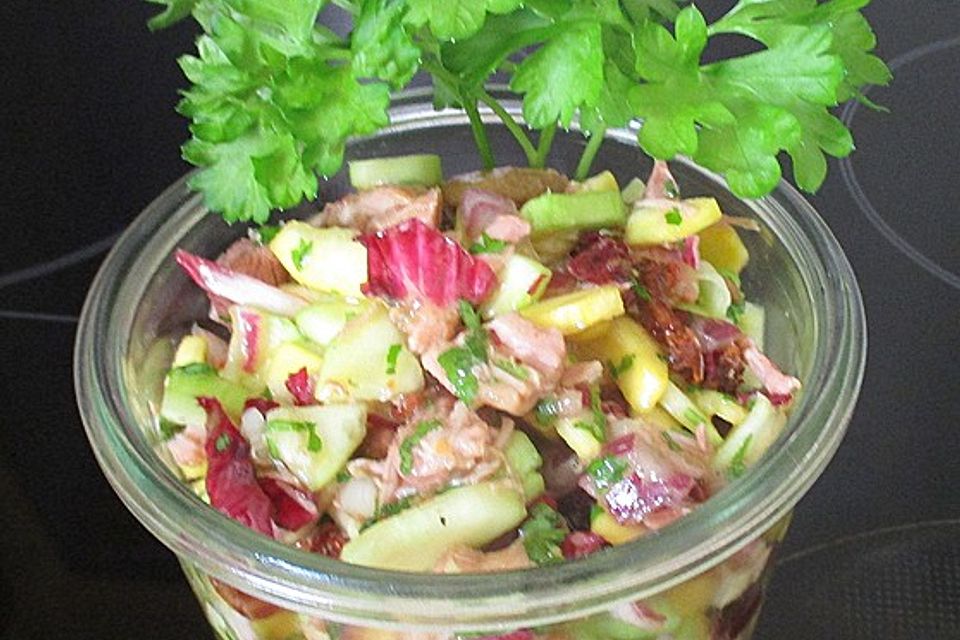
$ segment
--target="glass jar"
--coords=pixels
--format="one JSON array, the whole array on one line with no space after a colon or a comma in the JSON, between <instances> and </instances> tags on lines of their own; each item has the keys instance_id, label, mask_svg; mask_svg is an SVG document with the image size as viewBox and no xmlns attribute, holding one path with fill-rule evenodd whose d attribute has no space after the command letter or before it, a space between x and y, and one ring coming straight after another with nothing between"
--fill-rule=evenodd
<instances>
[{"instance_id":1,"label":"glass jar","mask_svg":"<svg viewBox=\"0 0 960 640\"><path fill-rule=\"evenodd\" d=\"M469 575L406 574L355 566L297 550L261 536L204 505L180 479L158 442L155 425L163 378L179 336L206 313L207 299L177 268L171 255L178 246L201 255L216 255L245 232L210 215L181 178L148 207L119 240L94 281L81 318L75 353L76 388L81 413L97 459L113 487L137 519L178 556L212 626L222 638L441 639L503 636L510 639L629 640L645 638L747 638L756 620L773 553L785 533L791 509L820 475L840 443L860 389L866 353L864 312L853 272L831 232L810 205L785 182L763 200L744 202L731 195L720 178L681 159L671 165L683 194L716 196L726 214L750 217L760 225L760 232L743 234L751 256L742 284L750 299L766 307L767 355L805 382L783 435L753 468L687 516L652 535L572 562L519 571ZM347 158L414 153L439 153L448 175L475 169L478 164L466 115L456 111L433 111L428 94L412 92L395 99L389 128L348 145ZM650 163L637 148L635 129L610 130L593 169L611 169L621 181L647 173ZM570 173L585 142L577 132L557 134L551 165ZM506 130L485 113L500 164L521 164L522 157ZM342 174L321 185L322 199L335 199L348 190ZM509 112L520 118L520 104L501 93Z\"/></svg>"}]
</instances>

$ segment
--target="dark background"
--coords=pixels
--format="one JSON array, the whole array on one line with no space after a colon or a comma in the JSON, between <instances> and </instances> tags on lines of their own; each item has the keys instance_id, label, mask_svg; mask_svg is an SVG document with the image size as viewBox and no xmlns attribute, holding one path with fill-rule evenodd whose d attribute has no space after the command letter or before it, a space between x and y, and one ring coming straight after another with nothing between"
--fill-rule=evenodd
<instances>
[{"instance_id":1,"label":"dark background","mask_svg":"<svg viewBox=\"0 0 960 640\"><path fill-rule=\"evenodd\" d=\"M77 316L90 281L114 236L154 197L186 170L177 152L187 127L172 109L183 81L174 58L191 48L193 34L188 26L150 35L144 25L154 6L138 1L14 2L0 5L3 82L0 92L0 213L0 351L2 355L0 449L0 637L8 640L34 638L204 638L210 635L173 557L130 517L103 478L86 443L74 402L71 355ZM759 638L960 638L960 393L957 359L960 354L960 207L957 203L960 85L960 3L952 0L878 0L866 10L879 35L881 55L895 66L895 85L869 94L892 112L848 111L859 150L848 163L833 163L828 181L812 201L838 236L859 276L869 320L869 359L862 395L847 437L831 466L798 508L760 625Z\"/></svg>"}]
</instances>

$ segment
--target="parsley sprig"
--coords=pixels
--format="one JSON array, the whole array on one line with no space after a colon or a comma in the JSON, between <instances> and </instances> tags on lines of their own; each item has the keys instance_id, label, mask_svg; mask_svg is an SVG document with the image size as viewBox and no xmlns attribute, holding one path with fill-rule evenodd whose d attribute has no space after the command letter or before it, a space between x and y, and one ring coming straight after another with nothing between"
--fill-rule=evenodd
<instances>
[{"instance_id":1,"label":"parsley sprig","mask_svg":"<svg viewBox=\"0 0 960 640\"><path fill-rule=\"evenodd\" d=\"M351 31L341 37L317 22L327 0L149 0L164 7L149 23L157 29L192 15L202 29L195 55L182 56L179 63L191 84L177 109L191 120L191 139L182 147L185 159L202 168L190 182L225 219L266 221L271 212L317 197L318 179L340 169L347 138L374 133L388 123L389 91L404 88L419 70L432 77L437 107L459 107L466 112L485 167L496 164L480 112L481 106L498 115L534 167L546 164L556 129L578 123L588 139L575 176L585 177L606 131L640 117L639 144L651 156L667 160L681 153L725 176L736 195L755 198L771 191L781 177L780 154L789 154L798 186L814 192L826 177L826 156L844 157L854 149L851 134L830 109L850 97L871 105L862 92L867 85L888 83L891 72L874 53L875 37L861 10L870 0L741 0L711 24L694 4L671 0L334 0L354 17ZM702 56L712 38L733 34L755 40L759 51L705 63ZM496 72L509 78L510 88L522 96L524 127L484 87Z\"/></svg>"}]
</instances>

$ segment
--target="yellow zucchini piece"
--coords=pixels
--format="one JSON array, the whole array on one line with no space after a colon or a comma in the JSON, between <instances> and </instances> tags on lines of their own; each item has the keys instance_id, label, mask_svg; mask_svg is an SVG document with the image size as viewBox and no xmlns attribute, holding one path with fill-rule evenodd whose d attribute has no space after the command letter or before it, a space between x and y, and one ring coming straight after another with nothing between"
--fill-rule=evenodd
<instances>
[{"instance_id":1,"label":"yellow zucchini piece","mask_svg":"<svg viewBox=\"0 0 960 640\"><path fill-rule=\"evenodd\" d=\"M268 355L263 376L265 382L273 397L291 403L293 399L286 387L286 382L289 376L304 368L310 376L318 374L322 366L323 360L320 354L308 345L301 342L289 342L280 345Z\"/></svg>"},{"instance_id":2,"label":"yellow zucchini piece","mask_svg":"<svg viewBox=\"0 0 960 640\"><path fill-rule=\"evenodd\" d=\"M615 176L608 169L588 178L576 186L575 191L579 192L590 191L620 191L618 183Z\"/></svg>"},{"instance_id":3,"label":"yellow zucchini piece","mask_svg":"<svg viewBox=\"0 0 960 640\"><path fill-rule=\"evenodd\" d=\"M577 425L577 420L569 418L559 418L556 422L556 432L575 453L582 462L586 463L596 458L600 455L603 445L594 435L587 430Z\"/></svg>"},{"instance_id":4,"label":"yellow zucchini piece","mask_svg":"<svg viewBox=\"0 0 960 640\"><path fill-rule=\"evenodd\" d=\"M600 287L586 289L540 301L521 310L520 314L540 326L556 328L566 335L579 332L601 322L623 315L625 311L619 289L614 285L607 285Z\"/></svg>"},{"instance_id":5,"label":"yellow zucchini piece","mask_svg":"<svg viewBox=\"0 0 960 640\"><path fill-rule=\"evenodd\" d=\"M367 249L354 238L354 231L338 227L318 228L298 220L285 223L268 246L294 280L308 287L323 291L331 291L358 298L362 296L361 287L367 280Z\"/></svg>"},{"instance_id":6,"label":"yellow zucchini piece","mask_svg":"<svg viewBox=\"0 0 960 640\"><path fill-rule=\"evenodd\" d=\"M640 245L651 245L677 241L697 233L720 220L723 215L715 198L703 197L682 200L677 202L672 206L642 206L634 208L627 221L625 231L625 239L629 244Z\"/></svg>"},{"instance_id":7,"label":"yellow zucchini piece","mask_svg":"<svg viewBox=\"0 0 960 640\"><path fill-rule=\"evenodd\" d=\"M700 240L699 249L701 257L709 262L719 269L739 274L748 262L749 258L748 250L733 227L722 222L708 227L699 233Z\"/></svg>"},{"instance_id":8,"label":"yellow zucchini piece","mask_svg":"<svg viewBox=\"0 0 960 640\"><path fill-rule=\"evenodd\" d=\"M175 353L171 368L181 367L193 364L199 364L206 363L208 349L206 341L201 337L190 334L183 337L180 342Z\"/></svg>"},{"instance_id":9,"label":"yellow zucchini piece","mask_svg":"<svg viewBox=\"0 0 960 640\"><path fill-rule=\"evenodd\" d=\"M613 545L621 545L637 538L644 534L646 528L642 526L621 525L613 516L604 511L599 511L591 518L591 531L600 536Z\"/></svg>"},{"instance_id":10,"label":"yellow zucchini piece","mask_svg":"<svg viewBox=\"0 0 960 640\"><path fill-rule=\"evenodd\" d=\"M666 391L669 381L667 364L660 357L659 345L636 321L626 317L620 317L611 321L609 329L605 334L594 340L575 344L574 349L581 358L601 360L608 369L612 365L617 368L616 381L624 396L634 411L643 412L653 409Z\"/></svg>"}]
</instances>

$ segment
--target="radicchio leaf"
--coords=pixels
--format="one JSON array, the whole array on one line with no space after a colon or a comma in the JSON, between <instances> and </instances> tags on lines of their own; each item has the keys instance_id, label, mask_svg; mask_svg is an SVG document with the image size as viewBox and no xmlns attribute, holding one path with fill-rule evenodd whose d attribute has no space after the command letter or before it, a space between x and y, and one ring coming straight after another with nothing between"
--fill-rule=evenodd
<instances>
[{"instance_id":1,"label":"radicchio leaf","mask_svg":"<svg viewBox=\"0 0 960 640\"><path fill-rule=\"evenodd\" d=\"M206 488L212 506L226 515L259 532L272 537L274 505L257 481L249 444L223 410L218 400L210 397L201 397L197 400L207 413L207 435L205 450L208 462Z\"/></svg>"},{"instance_id":2,"label":"radicchio leaf","mask_svg":"<svg viewBox=\"0 0 960 640\"><path fill-rule=\"evenodd\" d=\"M260 486L270 499L276 510L274 520L278 526L291 531L296 531L316 521L319 516L317 507L310 493L292 484L274 477L260 477L259 482Z\"/></svg>"},{"instance_id":3,"label":"radicchio leaf","mask_svg":"<svg viewBox=\"0 0 960 640\"><path fill-rule=\"evenodd\" d=\"M496 283L496 277L493 271L485 262L474 257L455 241L417 219L410 219L380 232L364 235L359 239L368 249L368 281L364 286L364 294L386 296L396 299L415 297L429 301L441 307L451 305L461 298L477 305L490 295Z\"/></svg>"}]
</instances>

